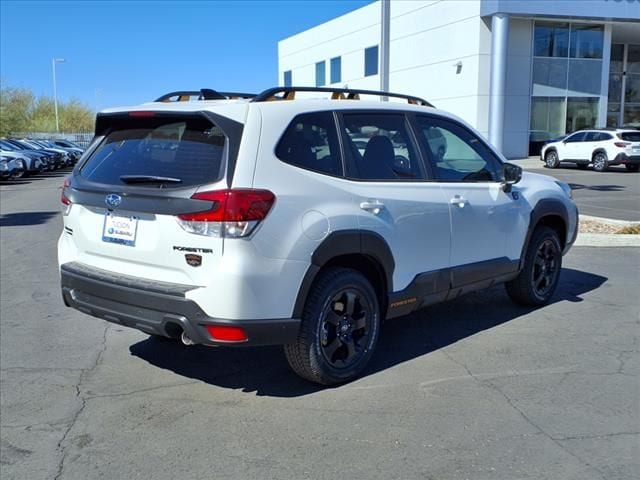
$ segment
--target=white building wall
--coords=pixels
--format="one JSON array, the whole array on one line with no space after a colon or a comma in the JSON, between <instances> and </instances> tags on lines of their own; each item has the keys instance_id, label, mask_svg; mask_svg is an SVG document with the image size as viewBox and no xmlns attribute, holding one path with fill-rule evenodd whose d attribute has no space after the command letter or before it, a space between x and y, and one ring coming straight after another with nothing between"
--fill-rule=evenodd
<instances>
[{"instance_id":1,"label":"white building wall","mask_svg":"<svg viewBox=\"0 0 640 480\"><path fill-rule=\"evenodd\" d=\"M507 58L507 73L504 123L503 154L508 158L520 158L528 156L529 132L530 126L531 80L533 36L533 20L517 19L510 19Z\"/></svg>"},{"instance_id":2,"label":"white building wall","mask_svg":"<svg viewBox=\"0 0 640 480\"><path fill-rule=\"evenodd\" d=\"M392 0L391 5L390 38L390 90L425 98L438 107L456 114L478 128L483 135L487 136L489 79L490 32L480 16L480 0ZM292 84L299 86L315 86L315 63L326 60L326 81L330 79L330 58L342 56L342 80L336 85L367 89L379 89L379 75L364 77L364 49L380 43L380 3L376 2L279 42L279 65L278 72L279 84L283 83L284 71L292 70ZM459 61L463 64L459 72L456 65Z\"/></svg>"},{"instance_id":3,"label":"white building wall","mask_svg":"<svg viewBox=\"0 0 640 480\"><path fill-rule=\"evenodd\" d=\"M425 98L437 107L455 114L467 121L487 137L489 121L489 98L491 47L491 20L480 17L481 0L391 0L389 90ZM278 79L282 85L285 71L292 70L292 85L315 86L315 63L325 60L327 86L330 80L330 58L342 56L342 79L336 86L379 90L380 84L379 75L364 77L364 49L380 43L380 2L376 2L281 41L278 45ZM531 87L531 70L532 24L530 20L511 18L510 23L505 112L504 153L509 158L526 156L528 152Z\"/></svg>"}]
</instances>

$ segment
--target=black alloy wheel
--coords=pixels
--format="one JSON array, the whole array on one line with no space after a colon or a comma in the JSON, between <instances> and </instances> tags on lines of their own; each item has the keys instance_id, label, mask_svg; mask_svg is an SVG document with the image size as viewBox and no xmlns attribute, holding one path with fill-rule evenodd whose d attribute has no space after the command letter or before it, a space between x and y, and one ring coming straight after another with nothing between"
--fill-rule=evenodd
<instances>
[{"instance_id":1,"label":"black alloy wheel","mask_svg":"<svg viewBox=\"0 0 640 480\"><path fill-rule=\"evenodd\" d=\"M540 298L544 298L553 287L554 289L559 272L559 258L561 255L557 248L557 243L552 241L552 239L546 239L539 247L536 253L535 259L532 271L532 276L533 288L535 292Z\"/></svg>"},{"instance_id":2,"label":"black alloy wheel","mask_svg":"<svg viewBox=\"0 0 640 480\"><path fill-rule=\"evenodd\" d=\"M558 284L562 265L562 249L558 235L556 231L546 226L539 226L534 231L525 252L521 270L516 278L507 282L505 286L509 296L516 303L528 306L539 306L548 303L553 295Z\"/></svg>"},{"instance_id":3,"label":"black alloy wheel","mask_svg":"<svg viewBox=\"0 0 640 480\"><path fill-rule=\"evenodd\" d=\"M327 385L342 383L355 379L363 370L372 356L378 338L381 313L377 296L369 280L358 271L346 268L335 267L321 271L310 292L302 315L300 329L297 341L284 347L286 357L291 367L299 376L316 383Z\"/></svg>"}]
</instances>

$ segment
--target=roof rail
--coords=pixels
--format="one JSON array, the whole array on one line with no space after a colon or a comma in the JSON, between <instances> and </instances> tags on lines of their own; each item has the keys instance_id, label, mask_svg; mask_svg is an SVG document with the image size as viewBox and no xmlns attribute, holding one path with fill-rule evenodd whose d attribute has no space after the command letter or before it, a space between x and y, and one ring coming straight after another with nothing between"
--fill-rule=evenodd
<instances>
[{"instance_id":1,"label":"roof rail","mask_svg":"<svg viewBox=\"0 0 640 480\"><path fill-rule=\"evenodd\" d=\"M331 100L359 100L361 95L370 95L382 97L400 98L406 100L411 104L433 107L431 103L421 98L413 96L380 91L366 90L343 88L293 86L291 87L277 87L265 90L253 98L251 102L263 102L277 100L294 100L296 92L322 92L331 93Z\"/></svg>"},{"instance_id":2,"label":"roof rail","mask_svg":"<svg viewBox=\"0 0 640 480\"><path fill-rule=\"evenodd\" d=\"M255 97L255 94L234 92L220 92L210 89L204 88L198 91L176 91L165 94L155 100L155 102L190 101L192 97L197 97L197 100L215 100L238 99L247 99ZM171 100L175 97L178 97L174 100Z\"/></svg>"}]
</instances>

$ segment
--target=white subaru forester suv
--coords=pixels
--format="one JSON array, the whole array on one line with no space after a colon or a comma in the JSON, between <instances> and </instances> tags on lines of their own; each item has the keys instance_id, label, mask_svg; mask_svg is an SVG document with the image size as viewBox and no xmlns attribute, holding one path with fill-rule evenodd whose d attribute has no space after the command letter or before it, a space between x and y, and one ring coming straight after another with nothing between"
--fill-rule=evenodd
<instances>
[{"instance_id":1,"label":"white subaru forester suv","mask_svg":"<svg viewBox=\"0 0 640 480\"><path fill-rule=\"evenodd\" d=\"M58 249L64 303L87 314L154 335L182 339L183 343L215 346L282 345L292 369L304 378L323 384L345 383L360 374L372 356L382 322L432 304L503 282L511 298L522 304L543 305L550 300L558 283L563 254L571 247L577 234L578 213L568 186L549 177L525 172L504 160L474 129L452 115L434 108L423 99L390 93L307 87L274 88L255 96L211 91L171 93L142 106L106 110L97 116L95 139L64 185L61 198L65 223ZM359 100L361 96L388 96L388 102ZM332 99L299 97L330 94Z\"/></svg>"}]
</instances>

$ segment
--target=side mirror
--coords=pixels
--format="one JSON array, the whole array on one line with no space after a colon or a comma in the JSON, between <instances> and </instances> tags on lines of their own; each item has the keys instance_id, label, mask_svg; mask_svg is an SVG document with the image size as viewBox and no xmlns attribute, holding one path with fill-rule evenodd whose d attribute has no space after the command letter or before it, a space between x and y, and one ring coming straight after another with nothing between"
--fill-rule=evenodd
<instances>
[{"instance_id":1,"label":"side mirror","mask_svg":"<svg viewBox=\"0 0 640 480\"><path fill-rule=\"evenodd\" d=\"M523 171L521 167L517 165L508 163L503 164L502 175L503 179L502 184L502 188L505 193L509 193L512 189L512 185L517 183L521 180Z\"/></svg>"}]
</instances>

